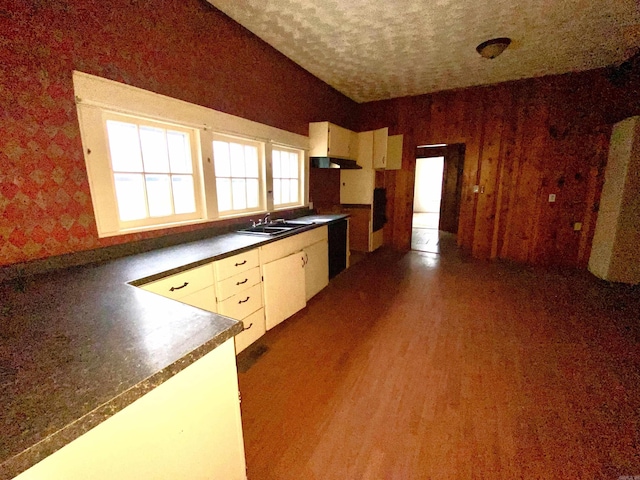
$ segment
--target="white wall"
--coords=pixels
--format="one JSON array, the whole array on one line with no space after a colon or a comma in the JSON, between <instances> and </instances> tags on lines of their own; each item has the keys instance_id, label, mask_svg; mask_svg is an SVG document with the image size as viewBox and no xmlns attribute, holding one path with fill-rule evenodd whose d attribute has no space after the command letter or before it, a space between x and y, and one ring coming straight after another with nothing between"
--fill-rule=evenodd
<instances>
[{"instance_id":1,"label":"white wall","mask_svg":"<svg viewBox=\"0 0 640 480\"><path fill-rule=\"evenodd\" d=\"M414 213L439 212L441 200L444 161L444 157L433 157L429 158L418 158L416 161L416 173L414 191Z\"/></svg>"}]
</instances>

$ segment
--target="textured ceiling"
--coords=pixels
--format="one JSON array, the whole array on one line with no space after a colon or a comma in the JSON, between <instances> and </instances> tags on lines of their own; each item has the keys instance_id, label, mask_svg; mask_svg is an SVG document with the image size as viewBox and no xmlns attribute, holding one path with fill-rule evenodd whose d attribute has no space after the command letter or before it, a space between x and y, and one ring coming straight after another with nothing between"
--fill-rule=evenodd
<instances>
[{"instance_id":1,"label":"textured ceiling","mask_svg":"<svg viewBox=\"0 0 640 480\"><path fill-rule=\"evenodd\" d=\"M312 0L207 0L212 4L305 69L357 102L363 102L546 75L591 69L620 62L632 55L640 44L640 14L637 0ZM476 45L491 37L512 37L513 43L501 56L493 60L481 58L475 50Z\"/></svg>"}]
</instances>

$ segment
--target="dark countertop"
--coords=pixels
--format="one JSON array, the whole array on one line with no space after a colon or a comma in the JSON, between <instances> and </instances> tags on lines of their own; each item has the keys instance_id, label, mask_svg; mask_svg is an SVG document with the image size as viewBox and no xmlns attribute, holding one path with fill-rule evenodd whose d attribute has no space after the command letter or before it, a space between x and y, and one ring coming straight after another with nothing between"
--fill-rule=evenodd
<instances>
[{"instance_id":1,"label":"dark countertop","mask_svg":"<svg viewBox=\"0 0 640 480\"><path fill-rule=\"evenodd\" d=\"M12 478L111 416L241 331L241 322L168 299L127 284L138 279L154 279L216 260L325 224L343 219L349 215L304 216L294 220L309 222L310 226L275 238L232 233L103 262L65 269L0 283L0 467L0 480Z\"/></svg>"}]
</instances>

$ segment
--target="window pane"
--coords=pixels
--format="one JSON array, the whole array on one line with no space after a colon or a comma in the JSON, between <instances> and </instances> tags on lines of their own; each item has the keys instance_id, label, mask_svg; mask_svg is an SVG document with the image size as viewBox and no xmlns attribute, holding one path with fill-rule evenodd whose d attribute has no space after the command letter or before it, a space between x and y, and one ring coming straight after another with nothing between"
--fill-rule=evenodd
<instances>
[{"instance_id":1,"label":"window pane","mask_svg":"<svg viewBox=\"0 0 640 480\"><path fill-rule=\"evenodd\" d=\"M259 205L259 184L258 179L247 179L247 185L246 183L247 193L247 208L257 208Z\"/></svg>"},{"instance_id":2,"label":"window pane","mask_svg":"<svg viewBox=\"0 0 640 480\"><path fill-rule=\"evenodd\" d=\"M173 175L172 178L174 209L176 214L191 213L196 211L193 177L189 175Z\"/></svg>"},{"instance_id":3,"label":"window pane","mask_svg":"<svg viewBox=\"0 0 640 480\"><path fill-rule=\"evenodd\" d=\"M158 217L171 215L173 213L172 209L171 194L170 180L168 175L145 175L147 191L149 213L151 217Z\"/></svg>"},{"instance_id":4,"label":"window pane","mask_svg":"<svg viewBox=\"0 0 640 480\"><path fill-rule=\"evenodd\" d=\"M290 203L290 181L286 179L285 179L283 180L282 181L282 202L283 204Z\"/></svg>"},{"instance_id":5,"label":"window pane","mask_svg":"<svg viewBox=\"0 0 640 480\"><path fill-rule=\"evenodd\" d=\"M273 182L273 193L274 205L278 205L284 202L281 201L281 180L274 177Z\"/></svg>"},{"instance_id":6,"label":"window pane","mask_svg":"<svg viewBox=\"0 0 640 480\"><path fill-rule=\"evenodd\" d=\"M232 210L231 195L231 183L230 179L224 178L217 178L216 181L217 196L218 202L218 209L220 212Z\"/></svg>"},{"instance_id":7,"label":"window pane","mask_svg":"<svg viewBox=\"0 0 640 480\"><path fill-rule=\"evenodd\" d=\"M292 153L290 155L290 167L289 174L290 178L299 178L298 172L299 158L298 154Z\"/></svg>"},{"instance_id":8,"label":"window pane","mask_svg":"<svg viewBox=\"0 0 640 480\"><path fill-rule=\"evenodd\" d=\"M289 153L287 152L281 152L281 173L280 177L283 178L288 178L289 176Z\"/></svg>"},{"instance_id":9,"label":"window pane","mask_svg":"<svg viewBox=\"0 0 640 480\"><path fill-rule=\"evenodd\" d=\"M214 159L215 175L218 177L230 177L231 175L229 152L229 145L227 142L217 141L213 141L214 153Z\"/></svg>"},{"instance_id":10,"label":"window pane","mask_svg":"<svg viewBox=\"0 0 640 480\"><path fill-rule=\"evenodd\" d=\"M141 157L137 126L133 124L109 120L105 123L107 124L108 138L112 165L112 169L117 172L142 172L142 157Z\"/></svg>"},{"instance_id":11,"label":"window pane","mask_svg":"<svg viewBox=\"0 0 640 480\"><path fill-rule=\"evenodd\" d=\"M289 202L292 203L299 203L298 181L299 180L289 180L290 184L290 193Z\"/></svg>"},{"instance_id":12,"label":"window pane","mask_svg":"<svg viewBox=\"0 0 640 480\"><path fill-rule=\"evenodd\" d=\"M171 173L185 173L190 174L193 172L190 151L189 138L187 134L181 132L167 131L167 142L169 154Z\"/></svg>"},{"instance_id":13,"label":"window pane","mask_svg":"<svg viewBox=\"0 0 640 480\"><path fill-rule=\"evenodd\" d=\"M165 136L165 130L157 128L145 126L140 126L140 138L145 172L156 173L169 173L169 165L167 149L167 144Z\"/></svg>"},{"instance_id":14,"label":"window pane","mask_svg":"<svg viewBox=\"0 0 640 480\"><path fill-rule=\"evenodd\" d=\"M140 174L114 174L115 188L120 220L124 221L139 220L147 217L146 202L144 189L143 176Z\"/></svg>"},{"instance_id":15,"label":"window pane","mask_svg":"<svg viewBox=\"0 0 640 480\"><path fill-rule=\"evenodd\" d=\"M257 148L253 146L245 146L245 157L246 173L246 177L254 178L258 178L258 159Z\"/></svg>"},{"instance_id":16,"label":"window pane","mask_svg":"<svg viewBox=\"0 0 640 480\"><path fill-rule=\"evenodd\" d=\"M230 143L231 163L231 177L245 177L245 167L244 150L243 145L236 143Z\"/></svg>"},{"instance_id":17,"label":"window pane","mask_svg":"<svg viewBox=\"0 0 640 480\"><path fill-rule=\"evenodd\" d=\"M245 180L233 178L232 181L232 187L233 209L236 210L242 210L247 208L246 203L246 193Z\"/></svg>"},{"instance_id":18,"label":"window pane","mask_svg":"<svg viewBox=\"0 0 640 480\"><path fill-rule=\"evenodd\" d=\"M273 150L272 153L272 174L273 178L281 178L281 171L280 167L281 161L281 152L277 150Z\"/></svg>"}]
</instances>

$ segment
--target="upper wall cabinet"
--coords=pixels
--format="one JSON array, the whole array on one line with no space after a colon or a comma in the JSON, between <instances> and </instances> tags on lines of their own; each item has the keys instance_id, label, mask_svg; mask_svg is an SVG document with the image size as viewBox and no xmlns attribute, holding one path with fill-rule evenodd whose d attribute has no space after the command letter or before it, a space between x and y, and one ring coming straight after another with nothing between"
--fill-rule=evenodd
<instances>
[{"instance_id":1,"label":"upper wall cabinet","mask_svg":"<svg viewBox=\"0 0 640 480\"><path fill-rule=\"evenodd\" d=\"M310 148L310 157L337 157L351 159L355 159L357 155L357 135L350 130L327 122L314 122L309 124Z\"/></svg>"},{"instance_id":2,"label":"upper wall cabinet","mask_svg":"<svg viewBox=\"0 0 640 480\"><path fill-rule=\"evenodd\" d=\"M397 170L401 169L402 165L403 139L403 135L396 135L392 136L389 136L387 140L387 157L386 170Z\"/></svg>"},{"instance_id":3,"label":"upper wall cabinet","mask_svg":"<svg viewBox=\"0 0 640 480\"><path fill-rule=\"evenodd\" d=\"M373 131L373 169L385 169L387 164L387 160L388 128L386 127Z\"/></svg>"},{"instance_id":4,"label":"upper wall cabinet","mask_svg":"<svg viewBox=\"0 0 640 480\"><path fill-rule=\"evenodd\" d=\"M364 169L385 169L387 162L387 144L388 128L386 127L381 129L356 133L358 146L357 157L357 163Z\"/></svg>"}]
</instances>

